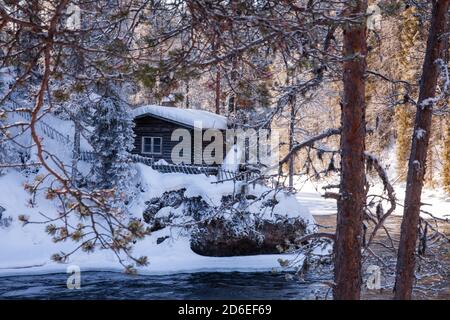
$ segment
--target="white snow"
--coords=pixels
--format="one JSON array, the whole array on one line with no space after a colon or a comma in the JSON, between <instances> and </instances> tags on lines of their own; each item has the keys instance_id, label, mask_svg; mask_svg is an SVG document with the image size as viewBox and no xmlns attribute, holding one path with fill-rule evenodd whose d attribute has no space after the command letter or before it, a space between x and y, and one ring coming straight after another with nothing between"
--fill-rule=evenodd
<instances>
[{"instance_id":1,"label":"white snow","mask_svg":"<svg viewBox=\"0 0 450 320\"><path fill-rule=\"evenodd\" d=\"M322 187L328 184L336 184L338 179L330 179L330 181L314 182L310 180L306 181L296 178L294 186L297 191L296 197L301 206L307 209L313 215L333 215L337 213L336 200L332 199L326 199L322 197L325 191ZM450 198L441 187L433 189L423 188L421 202L424 203L422 210L430 213L435 217L443 219L450 219ZM393 214L399 216L403 215L403 206L405 195L406 187L404 183L394 183L393 185L397 198L397 202L402 205L397 205L396 209ZM370 188L370 194L382 194L383 188L382 183L378 183ZM431 218L429 214L423 212L420 216L426 219ZM388 202L382 202L385 207L389 206Z\"/></svg>"},{"instance_id":2,"label":"white snow","mask_svg":"<svg viewBox=\"0 0 450 320\"><path fill-rule=\"evenodd\" d=\"M0 176L0 205L6 209L2 217L12 217L13 221L9 227L0 227L0 275L39 273L65 272L68 265L79 265L82 271L99 270L122 271L123 269L112 252L107 250L98 250L91 254L80 251L74 254L66 264L60 264L50 260L50 256L61 251L68 252L76 245L72 242L53 243L50 236L45 233L45 224L28 224L24 227L17 217L22 214L28 215L34 222L43 220L41 213L54 218L58 213L55 201L46 199L43 193L37 194L35 205L31 206L29 201L31 197L24 189L23 183L32 183L36 174L31 174L28 178L18 171L11 169L4 176ZM135 256L148 255L150 265L138 269L139 273L148 274L209 271L266 271L280 268L277 259L289 259L295 257L289 254L234 257L203 257L190 250L188 235L181 228L173 227L154 232L143 240L137 242L133 252ZM141 184L145 191L129 206L133 216L140 218L146 206L145 201L159 196L166 191L186 188L186 196L191 197L200 195L212 205L218 205L223 195L234 193L240 187L232 182L217 183L217 177L207 177L203 175L163 174L153 170L146 165L136 165ZM268 193L268 198L275 196L279 203L273 209L262 210L258 205L250 206L249 211L262 217L269 217L273 214L284 215L291 217L302 217L312 225L314 221L312 215L329 214L336 214L336 200L322 198L324 181L319 184L297 180L295 185L299 192L295 197L281 192L276 194L272 191ZM222 117L203 111L154 106L148 106L135 109L134 114L145 115L151 110L158 110L160 116L171 116L179 121L191 125L196 121L203 119L207 120L202 127L226 128L226 119ZM422 208L441 218L450 218L449 206L450 198L440 189L423 191L422 203L430 204ZM46 149L56 153L63 162L70 163L70 156L65 147L44 136L43 142ZM64 121L50 115L45 115L44 120L60 131L71 136L73 128L69 121ZM394 184L399 203L404 201L405 185ZM261 185L250 186L252 194L260 195L270 189ZM89 164L81 163L80 168L83 172L89 172ZM169 235L171 237L157 246L157 239ZM239 150L235 150L228 155L233 158L238 158ZM374 185L373 192L382 191L382 185ZM398 206L395 214L402 215L403 208ZM329 184L338 182L330 178ZM198 119L194 114L202 115ZM42 170L37 174L45 174ZM424 213L425 218L430 217Z\"/></svg>"},{"instance_id":3,"label":"white snow","mask_svg":"<svg viewBox=\"0 0 450 320\"><path fill-rule=\"evenodd\" d=\"M242 159L242 152L239 147L239 146L235 144L231 147L226 156L221 166L223 170L226 170L232 172L237 172L241 163Z\"/></svg>"},{"instance_id":4,"label":"white snow","mask_svg":"<svg viewBox=\"0 0 450 320\"><path fill-rule=\"evenodd\" d=\"M166 160L162 159L160 159L154 163L157 165L167 165L169 164Z\"/></svg>"},{"instance_id":5,"label":"white snow","mask_svg":"<svg viewBox=\"0 0 450 320\"><path fill-rule=\"evenodd\" d=\"M174 107L170 107L153 105L145 105L137 108L131 111L132 117L136 118L147 115L151 115L160 118L166 119L186 125L193 128L197 123L201 124L201 127L205 129L218 129L223 130L227 129L227 118L204 110L194 109L183 109Z\"/></svg>"},{"instance_id":6,"label":"white snow","mask_svg":"<svg viewBox=\"0 0 450 320\"><path fill-rule=\"evenodd\" d=\"M24 226L18 219L19 214L27 214L33 222L43 220L40 212L53 217L57 215L55 203L46 199L43 194L38 194L35 206L31 207L29 203L30 195L23 189L23 184L30 181L14 169L0 178L0 205L6 208L3 217L11 216L13 220L9 227L0 229L0 276L15 274L38 274L56 272L65 272L68 265L78 265L82 271L95 270L124 271L112 252L108 250L97 250L93 253L77 252L64 265L50 260L50 256L61 251L68 252L75 247L72 241L53 243L50 236L45 234L45 224L28 224ZM154 232L143 240L136 243L133 253L136 256L146 255L149 259L150 265L138 269L138 273L147 274L212 271L267 271L279 268L278 258L287 259L295 257L289 254L234 257L207 257L198 255L190 249L189 238L181 228L173 227ZM181 188L187 188L185 195L190 197L200 195L213 205L219 203L222 195L234 193L234 183L211 184L217 178L202 175L162 174L140 163L137 167L142 185L146 191L129 207L133 216L141 218L146 201L168 190L177 190ZM273 214L302 217L312 224L314 220L307 210L302 207L293 197L283 193L274 195L280 203L274 207ZM272 214L269 209L265 212L256 207L248 209L266 217ZM251 192L259 194L269 189L257 184ZM156 244L157 239L168 235L172 236L160 244Z\"/></svg>"},{"instance_id":7,"label":"white snow","mask_svg":"<svg viewBox=\"0 0 450 320\"><path fill-rule=\"evenodd\" d=\"M307 208L310 213L315 216L318 215L332 215L336 214L337 210L336 204L336 200L332 199L323 198L324 190L321 188L326 184L322 183L316 183L309 181L311 180L305 181L301 179L296 178L294 181L294 186L297 191L296 196L297 200L301 206Z\"/></svg>"},{"instance_id":8,"label":"white snow","mask_svg":"<svg viewBox=\"0 0 450 320\"><path fill-rule=\"evenodd\" d=\"M426 132L426 130L419 128L416 131L416 138L420 140L421 139L425 136Z\"/></svg>"},{"instance_id":9,"label":"white snow","mask_svg":"<svg viewBox=\"0 0 450 320\"><path fill-rule=\"evenodd\" d=\"M146 189L145 196L140 199L133 205L132 210L138 215L142 213L145 207L143 202L151 198L161 196L165 191L172 190L186 189L185 196L188 197L202 196L205 201L214 206L219 206L223 195L230 195L234 193L239 189L239 185L235 185L232 181L221 183L215 183L218 179L214 176L208 177L202 174L194 175L188 175L180 173L173 173L163 174L158 172L143 164L137 164L138 176L142 177L141 185ZM273 211L268 208L264 211L258 206L250 207L249 211L263 217L269 218L271 214L276 214L289 217L301 217L307 221L312 225L314 220L310 212L296 201L295 197L282 192L276 194L264 185L256 184L250 187L250 193L258 196L267 192L265 199L269 199L275 196L279 203L275 206Z\"/></svg>"},{"instance_id":10,"label":"white snow","mask_svg":"<svg viewBox=\"0 0 450 320\"><path fill-rule=\"evenodd\" d=\"M6 91L6 90L9 85L14 83L16 79L16 73L13 67L2 67L4 68L0 68L0 92L4 91L5 93Z\"/></svg>"}]
</instances>

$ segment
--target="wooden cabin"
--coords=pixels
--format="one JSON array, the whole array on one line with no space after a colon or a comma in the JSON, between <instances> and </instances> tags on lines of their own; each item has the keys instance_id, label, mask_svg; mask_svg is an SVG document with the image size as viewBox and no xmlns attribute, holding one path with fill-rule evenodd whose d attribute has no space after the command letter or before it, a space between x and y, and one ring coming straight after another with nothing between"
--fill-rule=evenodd
<instances>
[{"instance_id":1,"label":"wooden cabin","mask_svg":"<svg viewBox=\"0 0 450 320\"><path fill-rule=\"evenodd\" d=\"M200 164L194 162L195 158L204 153L205 147L209 145L212 141L202 141L200 150L194 140L194 130L200 133L199 126L200 123L202 135L209 129L213 129L222 132L223 136L223 156L222 161L226 154L225 133L227 126L227 118L204 110L188 109L183 109L166 106L147 105L137 108L132 111L132 115L135 125L134 130L135 134L134 149L132 153L148 158L152 158L156 161L160 161L161 159L170 164L174 163L172 156L172 151L175 146L179 144L182 139L176 140L173 134L176 129L186 129L190 134L190 149L189 162L184 164ZM202 165L207 164L203 158ZM221 163L215 163L216 166Z\"/></svg>"}]
</instances>

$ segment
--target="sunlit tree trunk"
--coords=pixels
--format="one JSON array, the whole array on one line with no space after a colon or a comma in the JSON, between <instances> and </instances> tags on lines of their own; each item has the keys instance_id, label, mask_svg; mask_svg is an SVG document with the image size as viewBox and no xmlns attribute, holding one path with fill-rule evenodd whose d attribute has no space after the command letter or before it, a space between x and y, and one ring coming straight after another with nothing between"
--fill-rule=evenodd
<instances>
[{"instance_id":1,"label":"sunlit tree trunk","mask_svg":"<svg viewBox=\"0 0 450 320\"><path fill-rule=\"evenodd\" d=\"M422 189L424 182L427 156L431 127L433 103L428 103L435 95L439 71L439 67L435 62L444 56L445 40L444 34L448 31L447 17L448 13L449 0L433 1L432 21L429 32L426 53L422 70L422 76L420 86L419 101L416 113L414 131L412 139L411 154L409 159L406 191L400 241L399 246L396 274L395 295L395 299L411 299L414 278L416 241L417 241Z\"/></svg>"},{"instance_id":2,"label":"sunlit tree trunk","mask_svg":"<svg viewBox=\"0 0 450 320\"><path fill-rule=\"evenodd\" d=\"M289 102L290 106L290 113L289 134L289 151L293 150L294 145L295 123L295 97L291 97ZM294 182L294 173L295 157L293 155L289 160L289 180L288 178L289 187L292 191L293 188Z\"/></svg>"},{"instance_id":3,"label":"sunlit tree trunk","mask_svg":"<svg viewBox=\"0 0 450 320\"><path fill-rule=\"evenodd\" d=\"M221 78L219 66L217 66L215 84L215 112L216 114L220 114L220 104L221 86Z\"/></svg>"},{"instance_id":4,"label":"sunlit tree trunk","mask_svg":"<svg viewBox=\"0 0 450 320\"><path fill-rule=\"evenodd\" d=\"M366 129L365 124L365 80L367 45L366 40L366 20L365 15L367 8L367 1L348 1L345 16L358 20L344 26L344 34L343 55L345 60L343 64L343 84L344 88L341 117L341 168L340 197L338 201L338 209L335 248L335 278L334 299L356 300L360 298L361 275L362 220L366 194L365 189L365 163L364 158Z\"/></svg>"},{"instance_id":5,"label":"sunlit tree trunk","mask_svg":"<svg viewBox=\"0 0 450 320\"><path fill-rule=\"evenodd\" d=\"M444 138L443 157L442 155L443 161L443 176L442 180L444 189L450 196L450 115L446 115L445 122Z\"/></svg>"}]
</instances>

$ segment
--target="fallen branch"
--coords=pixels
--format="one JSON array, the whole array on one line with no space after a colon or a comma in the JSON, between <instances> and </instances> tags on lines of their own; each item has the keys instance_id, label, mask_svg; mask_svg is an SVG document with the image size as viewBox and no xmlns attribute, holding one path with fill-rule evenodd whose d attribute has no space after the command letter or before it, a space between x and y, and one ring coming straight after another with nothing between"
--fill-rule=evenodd
<instances>
[{"instance_id":1,"label":"fallen branch","mask_svg":"<svg viewBox=\"0 0 450 320\"><path fill-rule=\"evenodd\" d=\"M299 239L296 240L300 243L311 240L312 239L321 238L325 238L330 239L334 241L336 236L334 235L336 234L321 232L317 233L314 233L306 235Z\"/></svg>"},{"instance_id":2,"label":"fallen branch","mask_svg":"<svg viewBox=\"0 0 450 320\"><path fill-rule=\"evenodd\" d=\"M383 184L388 196L389 201L391 205L387 212L379 219L373 230L367 243L366 248L368 248L373 240L377 232L384 224L387 218L395 211L396 207L396 198L394 189L392 185L389 181L387 174L384 168L380 164L377 157L366 152L364 155L366 159L373 167L378 174Z\"/></svg>"}]
</instances>

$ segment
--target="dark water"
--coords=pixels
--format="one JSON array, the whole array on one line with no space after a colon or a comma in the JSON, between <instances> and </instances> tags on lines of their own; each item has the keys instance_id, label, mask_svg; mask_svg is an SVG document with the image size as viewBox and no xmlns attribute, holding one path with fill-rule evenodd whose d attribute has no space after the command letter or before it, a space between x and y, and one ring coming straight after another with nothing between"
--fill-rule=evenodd
<instances>
[{"instance_id":1,"label":"dark water","mask_svg":"<svg viewBox=\"0 0 450 320\"><path fill-rule=\"evenodd\" d=\"M241 273L237 272L225 273L204 273L157 275L147 275L131 276L119 273L107 272L83 272L81 276L81 289L67 289L67 274L58 274L0 277L0 299L195 299L264 299L268 300L279 299L315 299L318 294L323 298L328 288L324 285L317 283L319 279L309 278L304 282L286 279L286 273Z\"/></svg>"}]
</instances>

